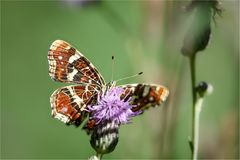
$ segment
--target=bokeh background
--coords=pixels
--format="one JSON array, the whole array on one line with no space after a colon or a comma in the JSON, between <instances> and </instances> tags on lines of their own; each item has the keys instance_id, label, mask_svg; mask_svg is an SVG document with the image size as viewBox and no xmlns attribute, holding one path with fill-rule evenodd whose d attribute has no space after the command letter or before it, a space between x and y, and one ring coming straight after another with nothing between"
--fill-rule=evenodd
<instances>
[{"instance_id":1,"label":"bokeh background","mask_svg":"<svg viewBox=\"0 0 240 160\"><path fill-rule=\"evenodd\" d=\"M67 126L50 116L50 107L49 98L54 90L67 84L54 82L49 78L48 70L47 52L52 42L57 39L61 39L70 43L87 56L104 76L106 81L110 80L112 70L111 63L111 56L115 55L114 80L143 71L144 75L120 82L120 84L141 82L158 83L168 87L170 91L170 96L167 102L161 107L150 109L142 115L135 118L131 124L122 126L120 130L120 141L114 152L103 157L107 159L146 159L159 158L187 159L192 157L188 143L188 138L191 134L191 116L192 108L190 75L188 58L183 56L180 51L183 44L184 35L192 19L192 13L182 10L190 1L103 1L99 2L45 1L13 1L1 0L1 7L1 155L1 159L86 159L95 153L90 145L88 136L79 128L72 126ZM221 17L216 15L216 24L212 23L212 37L207 49L197 54L197 61L196 66L197 82L204 80L212 84L214 88L212 95L206 97L201 115L200 126L199 158L216 158L235 159L239 158L239 55L239 2L223 0L221 6L224 10Z\"/></svg>"}]
</instances>

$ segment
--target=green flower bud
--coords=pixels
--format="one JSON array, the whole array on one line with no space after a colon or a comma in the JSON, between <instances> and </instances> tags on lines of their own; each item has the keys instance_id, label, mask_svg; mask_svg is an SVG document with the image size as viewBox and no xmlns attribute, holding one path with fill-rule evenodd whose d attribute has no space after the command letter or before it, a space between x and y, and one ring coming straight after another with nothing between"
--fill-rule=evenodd
<instances>
[{"instance_id":1,"label":"green flower bud","mask_svg":"<svg viewBox=\"0 0 240 160\"><path fill-rule=\"evenodd\" d=\"M185 9L192 12L195 8L195 15L193 16L193 20L188 29L186 35L185 33L184 42L181 51L183 55L191 57L192 55L198 53L196 52L200 51L204 50L207 46L209 42L211 35L211 21L212 19L215 15L215 13L220 13L221 10L217 7L218 5L218 1L214 0L198 1L200 0L193 0L191 4Z\"/></svg>"}]
</instances>

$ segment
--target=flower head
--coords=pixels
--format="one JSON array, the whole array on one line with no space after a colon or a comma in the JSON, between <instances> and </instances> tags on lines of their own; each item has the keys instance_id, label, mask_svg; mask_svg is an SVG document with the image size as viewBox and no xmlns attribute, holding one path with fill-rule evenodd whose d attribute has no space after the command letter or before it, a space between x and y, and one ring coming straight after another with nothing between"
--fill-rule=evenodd
<instances>
[{"instance_id":1,"label":"flower head","mask_svg":"<svg viewBox=\"0 0 240 160\"><path fill-rule=\"evenodd\" d=\"M116 123L117 124L125 124L129 122L133 116L137 116L140 112L133 112L132 109L134 106L130 104L131 98L127 99L123 98L120 96L124 93L124 89L117 87L112 87L112 88L108 90L104 93L98 95L97 104L92 106L88 106L88 110L92 112L92 114L90 118L92 118L96 120L97 124L100 123L107 121L112 121Z\"/></svg>"}]
</instances>

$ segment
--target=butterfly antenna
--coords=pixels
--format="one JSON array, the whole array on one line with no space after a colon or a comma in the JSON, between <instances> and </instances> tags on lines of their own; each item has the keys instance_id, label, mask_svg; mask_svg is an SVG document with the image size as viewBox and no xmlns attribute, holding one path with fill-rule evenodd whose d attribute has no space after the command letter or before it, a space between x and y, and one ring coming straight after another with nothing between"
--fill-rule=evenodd
<instances>
[{"instance_id":1,"label":"butterfly antenna","mask_svg":"<svg viewBox=\"0 0 240 160\"><path fill-rule=\"evenodd\" d=\"M112 70L111 81L113 81L114 75L114 56L112 56Z\"/></svg>"},{"instance_id":2,"label":"butterfly antenna","mask_svg":"<svg viewBox=\"0 0 240 160\"><path fill-rule=\"evenodd\" d=\"M143 72L140 72L134 75L123 78L116 80L116 82L117 82L127 79L135 77L143 74Z\"/></svg>"}]
</instances>

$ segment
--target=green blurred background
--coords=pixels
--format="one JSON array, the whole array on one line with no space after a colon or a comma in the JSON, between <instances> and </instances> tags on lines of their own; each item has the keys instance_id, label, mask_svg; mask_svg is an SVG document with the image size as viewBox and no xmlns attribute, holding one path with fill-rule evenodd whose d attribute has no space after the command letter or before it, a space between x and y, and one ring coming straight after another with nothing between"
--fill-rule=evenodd
<instances>
[{"instance_id":1,"label":"green blurred background","mask_svg":"<svg viewBox=\"0 0 240 160\"><path fill-rule=\"evenodd\" d=\"M183 44L183 39L191 20L191 14L183 11L183 6L187 5L189 1L104 1L100 3L83 4L64 1L1 1L1 159L85 159L95 153L89 142L89 137L79 128L68 126L51 117L49 98L53 91L59 87L67 85L62 83L53 82L48 75L48 69L47 52L52 42L58 38L69 42L88 57L104 76L106 81L110 81L111 73L111 56L115 54L114 80L143 71L144 75L121 82L121 84L138 82L157 83L167 86L170 91L170 96L167 102L161 107L151 109L144 114L135 118L131 124L122 126L120 130L120 141L114 152L104 156L104 158L139 159L182 158L186 159L191 157L188 141L188 137L191 133L191 88L188 59L180 54L180 50ZM206 81L212 84L214 88L213 94L206 97L201 115L199 154L199 158L216 158L235 159L239 158L239 91L239 1L222 1L223 12L222 17L216 16L216 24L212 24L212 36L211 41L207 49L197 55L197 81Z\"/></svg>"}]
</instances>

